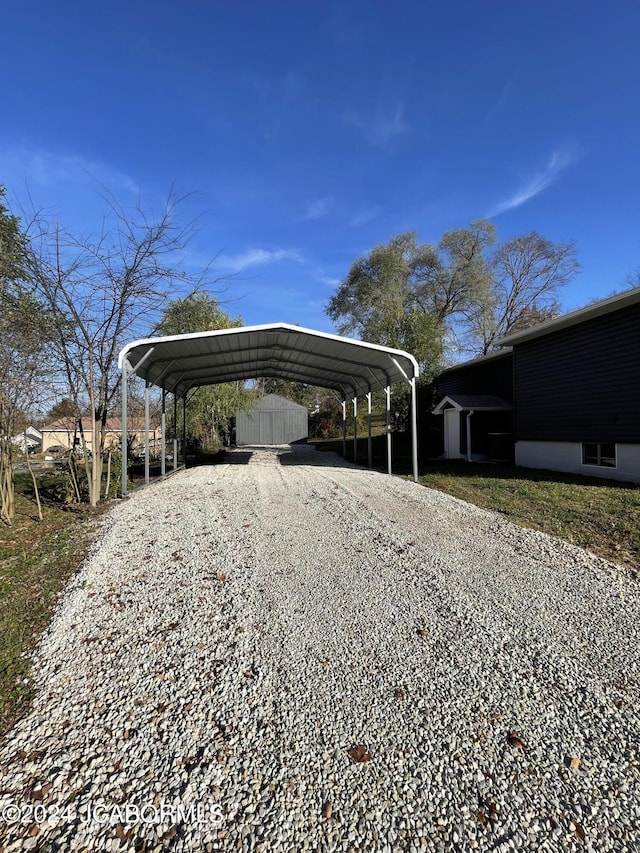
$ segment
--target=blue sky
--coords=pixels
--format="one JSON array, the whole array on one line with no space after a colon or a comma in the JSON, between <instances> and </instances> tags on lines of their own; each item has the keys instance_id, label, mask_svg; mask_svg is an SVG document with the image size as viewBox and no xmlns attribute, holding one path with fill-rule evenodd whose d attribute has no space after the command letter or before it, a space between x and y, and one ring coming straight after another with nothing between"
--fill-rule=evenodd
<instances>
[{"instance_id":1,"label":"blue sky","mask_svg":"<svg viewBox=\"0 0 640 853\"><path fill-rule=\"evenodd\" d=\"M184 207L184 217L199 216L199 232L190 249L189 264L216 257L215 270L229 276L227 309L250 324L283 321L333 332L323 308L355 258L404 230L416 230L421 241L437 241L443 232L484 216L494 219L501 239L535 230L552 240L575 240L582 271L563 293L567 311L623 287L627 276L640 267L640 3L622 0L611 3L579 0L450 0L446 2L268 0L245 2L139 0L106 4L36 1L3 8L3 73L0 79L0 177L14 202L50 208L68 228L86 233L101 227L100 183L123 203L159 208L172 185L178 194L193 192Z\"/></svg>"}]
</instances>

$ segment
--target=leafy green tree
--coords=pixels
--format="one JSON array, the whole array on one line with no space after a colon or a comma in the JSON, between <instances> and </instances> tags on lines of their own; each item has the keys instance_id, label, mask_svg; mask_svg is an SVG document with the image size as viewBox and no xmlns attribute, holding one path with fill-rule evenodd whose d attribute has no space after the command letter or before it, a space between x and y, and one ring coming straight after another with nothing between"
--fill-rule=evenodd
<instances>
[{"instance_id":1,"label":"leafy green tree","mask_svg":"<svg viewBox=\"0 0 640 853\"><path fill-rule=\"evenodd\" d=\"M441 369L445 344L459 352L477 355L490 351L499 338L509 333L517 324L537 322L552 315L558 309L557 294L579 269L573 243L554 243L535 233L513 238L496 247L496 228L490 221L477 220L468 227L445 232L437 245L418 244L414 231L395 236L386 244L377 246L366 256L356 260L328 304L327 313L342 334L354 334L365 340L410 351L417 359L427 380Z\"/></svg>"},{"instance_id":2,"label":"leafy green tree","mask_svg":"<svg viewBox=\"0 0 640 853\"><path fill-rule=\"evenodd\" d=\"M233 318L227 313L221 309L216 298L204 291L199 291L182 298L175 299L169 302L165 308L157 328L158 333L165 335L174 335L242 327L243 323L242 317Z\"/></svg>"},{"instance_id":3,"label":"leafy green tree","mask_svg":"<svg viewBox=\"0 0 640 853\"><path fill-rule=\"evenodd\" d=\"M34 403L47 368L45 355L50 335L49 319L42 305L34 295L28 269L28 242L21 228L19 219L11 213L3 201L6 194L5 188L0 186L0 518L10 524L15 512L13 470L13 458L15 449L10 437L27 426L25 412Z\"/></svg>"},{"instance_id":4,"label":"leafy green tree","mask_svg":"<svg viewBox=\"0 0 640 853\"><path fill-rule=\"evenodd\" d=\"M238 410L249 406L255 397L255 393L245 387L244 382L237 381L200 388L195 391L187 407L187 429L190 436L201 440L207 449L215 449L230 442L233 421ZM171 301L166 308L157 330L161 335L175 335L240 327L244 323L240 316L233 318L220 308L216 298L205 292L199 292L186 297Z\"/></svg>"},{"instance_id":5,"label":"leafy green tree","mask_svg":"<svg viewBox=\"0 0 640 853\"><path fill-rule=\"evenodd\" d=\"M490 263L487 256L496 239L495 225L485 220L476 220L467 228L455 229L444 234L436 247L426 244L418 246L412 266L416 305L419 309L436 317L442 327L452 318L463 316L470 305L484 298L491 285Z\"/></svg>"},{"instance_id":6,"label":"leafy green tree","mask_svg":"<svg viewBox=\"0 0 640 853\"><path fill-rule=\"evenodd\" d=\"M366 257L357 259L327 306L327 313L336 324L340 334L355 334L364 340L409 351L415 356L427 378L436 374L441 366L447 321L467 309L474 294L482 292L487 286L487 271L483 252L493 239L493 226L487 223L473 223L470 229L460 229L444 235L438 247L417 243L415 232L407 232L391 239L388 244L376 246Z\"/></svg>"},{"instance_id":7,"label":"leafy green tree","mask_svg":"<svg viewBox=\"0 0 640 853\"><path fill-rule=\"evenodd\" d=\"M4 300L17 289L21 290L28 279L27 256L27 240L21 229L19 218L13 215L5 204L6 194L6 188L0 184L0 292Z\"/></svg>"}]
</instances>

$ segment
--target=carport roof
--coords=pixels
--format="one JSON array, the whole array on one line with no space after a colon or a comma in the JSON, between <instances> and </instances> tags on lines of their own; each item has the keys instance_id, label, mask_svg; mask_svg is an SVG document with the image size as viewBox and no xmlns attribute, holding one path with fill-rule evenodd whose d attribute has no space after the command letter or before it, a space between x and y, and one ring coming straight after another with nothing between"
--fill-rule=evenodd
<instances>
[{"instance_id":1,"label":"carport roof","mask_svg":"<svg viewBox=\"0 0 640 853\"><path fill-rule=\"evenodd\" d=\"M182 397L194 387L259 377L287 379L339 390L347 397L359 396L418 376L419 368L415 358L407 352L284 323L269 324L138 340L123 348L119 356L119 367L129 374L136 373L151 383Z\"/></svg>"}]
</instances>

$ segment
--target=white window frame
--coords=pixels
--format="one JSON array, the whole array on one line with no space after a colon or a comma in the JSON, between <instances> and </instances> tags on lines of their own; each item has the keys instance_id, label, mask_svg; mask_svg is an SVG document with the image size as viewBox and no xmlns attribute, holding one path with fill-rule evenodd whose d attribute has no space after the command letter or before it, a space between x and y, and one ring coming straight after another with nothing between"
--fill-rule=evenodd
<instances>
[{"instance_id":1,"label":"white window frame","mask_svg":"<svg viewBox=\"0 0 640 853\"><path fill-rule=\"evenodd\" d=\"M617 443L613 442L589 442L581 442L581 465L585 467L598 468L604 468L612 470L617 468ZM604 464L602 461L603 456L602 451L602 446L607 444L612 445L614 449L613 464ZM589 445L595 445L597 449L597 462L585 462L585 448ZM611 457L607 456L603 458L610 459Z\"/></svg>"}]
</instances>

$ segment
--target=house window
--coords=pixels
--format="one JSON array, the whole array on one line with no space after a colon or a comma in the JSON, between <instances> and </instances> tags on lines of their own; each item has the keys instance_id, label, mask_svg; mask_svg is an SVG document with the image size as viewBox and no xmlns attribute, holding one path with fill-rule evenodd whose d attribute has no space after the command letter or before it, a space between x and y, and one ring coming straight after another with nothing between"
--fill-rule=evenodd
<instances>
[{"instance_id":1,"label":"house window","mask_svg":"<svg viewBox=\"0 0 640 853\"><path fill-rule=\"evenodd\" d=\"M582 461L583 465L591 465L610 468L616 468L616 445L613 443L582 443Z\"/></svg>"}]
</instances>

